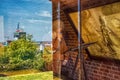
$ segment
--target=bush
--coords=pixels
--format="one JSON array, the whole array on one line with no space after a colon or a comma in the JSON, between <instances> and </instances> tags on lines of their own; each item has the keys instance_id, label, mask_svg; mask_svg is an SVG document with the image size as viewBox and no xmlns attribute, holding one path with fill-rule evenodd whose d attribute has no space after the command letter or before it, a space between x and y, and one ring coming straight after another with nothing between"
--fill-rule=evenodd
<instances>
[{"instance_id":1,"label":"bush","mask_svg":"<svg viewBox=\"0 0 120 80\"><path fill-rule=\"evenodd\" d=\"M9 45L5 47L5 51L4 56L3 54L0 58L0 70L3 71L17 70L26 69L34 69L41 70L45 70L45 64L50 62L51 60L51 58L49 58L50 55L50 53L48 57L47 55L48 55L47 52L46 51L44 56L40 53L37 53L37 46L33 44L33 42L25 40L26 39L20 39L15 41L14 41L9 44ZM46 56L46 57L45 59L45 54Z\"/></svg>"},{"instance_id":2,"label":"bush","mask_svg":"<svg viewBox=\"0 0 120 80\"><path fill-rule=\"evenodd\" d=\"M10 46L7 46L5 50L6 50L5 53L6 54L10 57L12 57L23 60L32 59L34 58L37 51L37 46L35 45L30 41L25 40L23 39L19 39L19 40L11 42L9 45Z\"/></svg>"},{"instance_id":3,"label":"bush","mask_svg":"<svg viewBox=\"0 0 120 80\"><path fill-rule=\"evenodd\" d=\"M26 69L30 69L34 67L32 65L33 61L29 59L27 60L25 60L16 64L13 70L17 70Z\"/></svg>"},{"instance_id":4,"label":"bush","mask_svg":"<svg viewBox=\"0 0 120 80\"><path fill-rule=\"evenodd\" d=\"M52 65L53 61L52 63L53 60L51 52L51 47L46 47L44 50L43 58L45 62L45 69L48 71L52 70Z\"/></svg>"},{"instance_id":5,"label":"bush","mask_svg":"<svg viewBox=\"0 0 120 80\"><path fill-rule=\"evenodd\" d=\"M14 41L10 43L6 48L5 46L5 51L4 56L3 54L0 58L0 70L9 71L9 70L13 70L28 69L29 67L29 69L33 68L41 70L42 68L43 70L44 65L44 61L40 55L41 54L37 54L37 46L33 44L33 42L25 40L26 39L21 39Z\"/></svg>"},{"instance_id":6,"label":"bush","mask_svg":"<svg viewBox=\"0 0 120 80\"><path fill-rule=\"evenodd\" d=\"M40 54L36 55L36 56L33 62L33 68L39 70L45 70L45 62L43 58L42 59L41 54Z\"/></svg>"},{"instance_id":7,"label":"bush","mask_svg":"<svg viewBox=\"0 0 120 80\"><path fill-rule=\"evenodd\" d=\"M9 63L9 57L5 56L0 56L0 62L1 64L5 64Z\"/></svg>"}]
</instances>

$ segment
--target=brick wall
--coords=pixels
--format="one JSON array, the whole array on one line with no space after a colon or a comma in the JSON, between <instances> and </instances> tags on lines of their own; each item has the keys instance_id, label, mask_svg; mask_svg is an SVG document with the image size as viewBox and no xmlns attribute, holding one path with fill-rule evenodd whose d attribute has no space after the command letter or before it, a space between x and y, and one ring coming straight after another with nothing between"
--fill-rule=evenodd
<instances>
[{"instance_id":1,"label":"brick wall","mask_svg":"<svg viewBox=\"0 0 120 80\"><path fill-rule=\"evenodd\" d=\"M64 31L64 35L63 33L64 37L64 38L66 42L67 47L69 48L73 48L77 46L78 46L78 36L77 36L75 31L71 24L66 16L66 15L62 9L61 10L60 12L61 16L60 14L61 19L64 23L65 26ZM73 78L71 79L77 80L79 76L78 75L80 67L79 63L79 59L77 62L77 65L75 69L75 65L76 59L78 52L79 51L74 52L76 51L69 51L65 54L71 55L69 56L68 57L68 61L65 67L62 67L63 71L62 69L63 74L66 73L65 75L69 77L69 78Z\"/></svg>"},{"instance_id":2,"label":"brick wall","mask_svg":"<svg viewBox=\"0 0 120 80\"><path fill-rule=\"evenodd\" d=\"M88 80L120 80L120 63L118 63L115 61L103 61L88 59L90 60L86 60L85 64L87 73Z\"/></svg>"}]
</instances>

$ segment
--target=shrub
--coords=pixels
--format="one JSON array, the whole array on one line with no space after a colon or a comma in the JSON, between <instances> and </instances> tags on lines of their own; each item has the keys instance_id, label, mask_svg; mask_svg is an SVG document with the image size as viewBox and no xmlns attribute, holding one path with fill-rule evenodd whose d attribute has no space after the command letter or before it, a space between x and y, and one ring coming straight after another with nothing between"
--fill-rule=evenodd
<instances>
[{"instance_id":1,"label":"shrub","mask_svg":"<svg viewBox=\"0 0 120 80\"><path fill-rule=\"evenodd\" d=\"M36 54L37 50L37 46L33 44L33 42L25 40L26 39L20 39L15 41L14 41L10 43L6 48L5 46L5 51L4 55L1 56L0 61L1 66L0 69L3 70L1 69L6 70L17 70L21 69L32 68L33 66L33 64L32 64Z\"/></svg>"},{"instance_id":2,"label":"shrub","mask_svg":"<svg viewBox=\"0 0 120 80\"><path fill-rule=\"evenodd\" d=\"M41 54L40 54L36 55L36 56L33 62L33 68L39 70L45 70L45 62L43 58L42 59Z\"/></svg>"}]
</instances>

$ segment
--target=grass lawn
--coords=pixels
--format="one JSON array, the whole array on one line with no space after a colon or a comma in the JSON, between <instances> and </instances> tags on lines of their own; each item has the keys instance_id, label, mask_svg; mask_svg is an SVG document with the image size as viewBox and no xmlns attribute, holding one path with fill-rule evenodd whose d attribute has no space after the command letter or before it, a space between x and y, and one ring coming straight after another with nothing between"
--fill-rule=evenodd
<instances>
[{"instance_id":1,"label":"grass lawn","mask_svg":"<svg viewBox=\"0 0 120 80\"><path fill-rule=\"evenodd\" d=\"M60 80L60 78L58 77L54 77L53 80Z\"/></svg>"},{"instance_id":2,"label":"grass lawn","mask_svg":"<svg viewBox=\"0 0 120 80\"><path fill-rule=\"evenodd\" d=\"M5 74L3 75L11 76L21 75L25 74L23 75L27 74L40 73L40 71L33 69L25 69L27 70L22 70L12 71L0 72L0 74Z\"/></svg>"},{"instance_id":3,"label":"grass lawn","mask_svg":"<svg viewBox=\"0 0 120 80\"><path fill-rule=\"evenodd\" d=\"M11 76L5 77L0 77L0 80L53 80L53 72L51 71L47 71L49 72L45 72L35 73L22 75Z\"/></svg>"}]
</instances>

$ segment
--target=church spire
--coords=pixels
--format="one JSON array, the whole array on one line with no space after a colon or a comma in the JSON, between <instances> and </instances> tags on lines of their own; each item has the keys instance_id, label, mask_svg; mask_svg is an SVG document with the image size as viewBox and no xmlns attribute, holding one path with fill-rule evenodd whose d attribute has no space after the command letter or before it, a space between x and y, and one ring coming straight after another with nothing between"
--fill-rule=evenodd
<instances>
[{"instance_id":1,"label":"church spire","mask_svg":"<svg viewBox=\"0 0 120 80\"><path fill-rule=\"evenodd\" d=\"M20 23L18 21L17 30L19 30L19 27Z\"/></svg>"},{"instance_id":2,"label":"church spire","mask_svg":"<svg viewBox=\"0 0 120 80\"><path fill-rule=\"evenodd\" d=\"M16 32L20 32L20 25L19 27L20 23L18 22L16 30Z\"/></svg>"}]
</instances>

